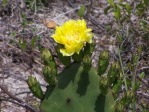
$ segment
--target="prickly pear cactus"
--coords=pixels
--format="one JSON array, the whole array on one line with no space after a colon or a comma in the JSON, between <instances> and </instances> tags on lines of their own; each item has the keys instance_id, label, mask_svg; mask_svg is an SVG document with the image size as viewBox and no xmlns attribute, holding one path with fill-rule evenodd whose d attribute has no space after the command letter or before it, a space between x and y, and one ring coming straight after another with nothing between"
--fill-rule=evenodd
<instances>
[{"instance_id":1,"label":"prickly pear cactus","mask_svg":"<svg viewBox=\"0 0 149 112\"><path fill-rule=\"evenodd\" d=\"M58 84L54 87L48 87L43 100L42 101L41 106L41 110L44 112L112 112L114 105L113 107L114 101L113 103L112 95L110 91L104 96L101 95L99 89L99 77L96 70L92 68L87 72L82 69L84 68L80 65L82 64L75 63L77 64L71 64L73 65L68 68L67 68L61 73L59 75L57 79L58 79Z\"/></svg>"},{"instance_id":2,"label":"prickly pear cactus","mask_svg":"<svg viewBox=\"0 0 149 112\"><path fill-rule=\"evenodd\" d=\"M112 93L116 94L121 86L120 79L118 79L119 75L119 65L114 63L108 70L109 62L109 55L108 51L101 52L99 57L98 68L96 69L92 67L92 61L91 57L95 46L93 41L91 38L92 34L88 33L92 30L91 29L87 29L86 24L84 20L74 21L68 21L68 23L61 27L57 28L56 33L52 36L57 43L56 49L58 58L65 67L65 68L59 75L58 73L56 64L55 59L52 54L48 49L43 49L41 54L41 58L43 62L44 66L42 70L43 76L46 82L48 83L47 90L43 92L37 80L31 76L28 80L28 85L31 91L35 96L41 100L40 108L42 112L114 112L115 105L114 98ZM70 27L73 22L74 28L78 28L78 30L74 30L74 29ZM119 86L115 85L115 82L118 83ZM78 24L78 27L75 26ZM64 31L60 30L64 29Z\"/></svg>"}]
</instances>

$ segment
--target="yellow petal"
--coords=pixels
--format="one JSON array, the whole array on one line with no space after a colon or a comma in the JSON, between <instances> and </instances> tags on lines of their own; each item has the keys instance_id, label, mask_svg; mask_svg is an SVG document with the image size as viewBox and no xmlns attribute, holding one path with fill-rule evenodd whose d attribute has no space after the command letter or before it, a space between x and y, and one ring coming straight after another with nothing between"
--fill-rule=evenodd
<instances>
[{"instance_id":1,"label":"yellow petal","mask_svg":"<svg viewBox=\"0 0 149 112\"><path fill-rule=\"evenodd\" d=\"M88 28L87 27L85 20L68 20L70 21L66 21L62 26L57 26L56 28L55 35L54 33L51 37L58 43L63 45L65 47L61 49L60 48L60 52L65 56L70 56L74 54L75 53L79 53L80 51L83 47L86 42L91 43L92 43L92 40L93 34L91 33L92 29Z\"/></svg>"}]
</instances>

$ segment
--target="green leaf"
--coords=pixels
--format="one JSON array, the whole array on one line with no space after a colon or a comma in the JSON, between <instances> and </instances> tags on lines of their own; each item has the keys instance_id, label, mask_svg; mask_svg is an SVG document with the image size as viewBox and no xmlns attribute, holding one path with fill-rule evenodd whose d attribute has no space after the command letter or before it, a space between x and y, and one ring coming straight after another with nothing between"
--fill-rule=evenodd
<instances>
[{"instance_id":1,"label":"green leaf","mask_svg":"<svg viewBox=\"0 0 149 112\"><path fill-rule=\"evenodd\" d=\"M136 65L138 63L139 57L137 54L133 56L133 64Z\"/></svg>"},{"instance_id":2,"label":"green leaf","mask_svg":"<svg viewBox=\"0 0 149 112\"><path fill-rule=\"evenodd\" d=\"M138 76L142 79L143 79L145 75L145 73L143 72Z\"/></svg>"},{"instance_id":3,"label":"green leaf","mask_svg":"<svg viewBox=\"0 0 149 112\"><path fill-rule=\"evenodd\" d=\"M2 5L5 7L6 6L8 1L6 0L2 0Z\"/></svg>"},{"instance_id":4,"label":"green leaf","mask_svg":"<svg viewBox=\"0 0 149 112\"><path fill-rule=\"evenodd\" d=\"M107 15L109 10L113 7L109 6L104 9L104 14L106 14Z\"/></svg>"},{"instance_id":5,"label":"green leaf","mask_svg":"<svg viewBox=\"0 0 149 112\"><path fill-rule=\"evenodd\" d=\"M85 12L85 6L83 4L78 11L78 16L82 18L84 16Z\"/></svg>"},{"instance_id":6,"label":"green leaf","mask_svg":"<svg viewBox=\"0 0 149 112\"><path fill-rule=\"evenodd\" d=\"M115 4L113 0L108 0L108 3L112 6L114 7Z\"/></svg>"},{"instance_id":7,"label":"green leaf","mask_svg":"<svg viewBox=\"0 0 149 112\"><path fill-rule=\"evenodd\" d=\"M144 6L148 6L149 4L149 0L143 0L143 3L146 5Z\"/></svg>"},{"instance_id":8,"label":"green leaf","mask_svg":"<svg viewBox=\"0 0 149 112\"><path fill-rule=\"evenodd\" d=\"M119 0L119 3L122 3L123 1L124 0Z\"/></svg>"},{"instance_id":9,"label":"green leaf","mask_svg":"<svg viewBox=\"0 0 149 112\"><path fill-rule=\"evenodd\" d=\"M118 95L116 94L120 91L118 90L121 90L122 82L122 80L117 80L113 86L112 91L114 94L114 95Z\"/></svg>"},{"instance_id":10,"label":"green leaf","mask_svg":"<svg viewBox=\"0 0 149 112\"><path fill-rule=\"evenodd\" d=\"M25 13L21 13L21 15L22 19L26 19L26 14Z\"/></svg>"},{"instance_id":11,"label":"green leaf","mask_svg":"<svg viewBox=\"0 0 149 112\"><path fill-rule=\"evenodd\" d=\"M116 4L123 8L125 8L125 4L119 3L120 4Z\"/></svg>"},{"instance_id":12,"label":"green leaf","mask_svg":"<svg viewBox=\"0 0 149 112\"><path fill-rule=\"evenodd\" d=\"M35 48L35 44L37 40L36 36L35 38L34 36L31 40L31 47L34 49Z\"/></svg>"},{"instance_id":13,"label":"green leaf","mask_svg":"<svg viewBox=\"0 0 149 112\"><path fill-rule=\"evenodd\" d=\"M127 2L126 5L126 10L129 16L131 14L132 8Z\"/></svg>"},{"instance_id":14,"label":"green leaf","mask_svg":"<svg viewBox=\"0 0 149 112\"><path fill-rule=\"evenodd\" d=\"M115 7L115 11L113 13L115 18L118 20L121 18L121 10L117 4Z\"/></svg>"},{"instance_id":15,"label":"green leaf","mask_svg":"<svg viewBox=\"0 0 149 112\"><path fill-rule=\"evenodd\" d=\"M18 43L21 49L24 50L26 49L27 45L27 41L20 38L19 37L19 42Z\"/></svg>"},{"instance_id":16,"label":"green leaf","mask_svg":"<svg viewBox=\"0 0 149 112\"><path fill-rule=\"evenodd\" d=\"M142 16L146 8L145 8L143 3L139 3L136 7L136 13L140 16Z\"/></svg>"}]
</instances>

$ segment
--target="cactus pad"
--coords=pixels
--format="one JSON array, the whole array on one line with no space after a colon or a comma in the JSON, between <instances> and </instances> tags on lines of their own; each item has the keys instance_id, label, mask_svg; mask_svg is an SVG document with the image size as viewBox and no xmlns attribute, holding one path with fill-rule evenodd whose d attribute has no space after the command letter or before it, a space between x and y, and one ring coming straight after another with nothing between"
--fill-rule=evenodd
<instances>
[{"instance_id":1,"label":"cactus pad","mask_svg":"<svg viewBox=\"0 0 149 112\"><path fill-rule=\"evenodd\" d=\"M107 101L109 104L110 102L109 100L105 100L107 96L99 96L101 95L99 89L99 76L94 68L92 68L87 72L84 71L82 66L80 64L74 63L69 67L64 69L64 71L58 75L57 80L58 78L58 84L54 87L48 86L44 98L41 103L41 108L42 112L107 112L109 111L100 111L101 103L102 101L105 105ZM104 107L106 108L110 106L108 105ZM113 102L111 102L111 105L115 103ZM110 111L108 112L113 112L110 108ZM109 98L109 93L108 96Z\"/></svg>"}]
</instances>

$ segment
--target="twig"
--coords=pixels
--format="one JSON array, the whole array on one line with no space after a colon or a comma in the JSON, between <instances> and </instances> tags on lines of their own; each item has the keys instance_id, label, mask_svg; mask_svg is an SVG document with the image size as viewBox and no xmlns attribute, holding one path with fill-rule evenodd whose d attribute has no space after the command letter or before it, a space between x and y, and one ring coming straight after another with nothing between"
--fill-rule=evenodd
<instances>
[{"instance_id":1,"label":"twig","mask_svg":"<svg viewBox=\"0 0 149 112\"><path fill-rule=\"evenodd\" d=\"M26 109L30 110L30 112L40 112L36 110L28 104L26 102L23 102L22 100L14 96L14 95L11 94L5 87L2 86L2 85L0 85L0 89L3 90L9 97L11 97L12 99L15 100L15 101L11 101L12 102L26 108ZM17 101L16 103L15 101ZM4 100L4 99L3 99ZM8 101L8 100L7 101ZM10 100L9 101L10 101Z\"/></svg>"},{"instance_id":2,"label":"twig","mask_svg":"<svg viewBox=\"0 0 149 112\"><path fill-rule=\"evenodd\" d=\"M124 77L124 81L126 92L128 90L126 78L123 65L122 60L120 53L121 51L119 47L118 54L120 61L120 63L122 71L123 77Z\"/></svg>"},{"instance_id":3,"label":"twig","mask_svg":"<svg viewBox=\"0 0 149 112\"><path fill-rule=\"evenodd\" d=\"M149 99L149 96L145 95L145 94L137 92L139 93L136 94L146 99Z\"/></svg>"},{"instance_id":4,"label":"twig","mask_svg":"<svg viewBox=\"0 0 149 112\"><path fill-rule=\"evenodd\" d=\"M4 73L11 77L18 80L23 81L27 83L27 79L25 77L21 77L17 76L16 75L9 72L6 72ZM47 87L47 85L40 83L39 82L40 86Z\"/></svg>"},{"instance_id":5,"label":"twig","mask_svg":"<svg viewBox=\"0 0 149 112\"><path fill-rule=\"evenodd\" d=\"M24 104L17 102L13 100L6 99L0 98L0 101L5 101L13 103L26 108ZM36 112L38 111L33 111L29 110L32 112ZM30 108L32 108L31 105Z\"/></svg>"},{"instance_id":6,"label":"twig","mask_svg":"<svg viewBox=\"0 0 149 112\"><path fill-rule=\"evenodd\" d=\"M54 20L60 17L61 16L65 15L72 12L77 10L80 9L80 5L79 7L76 8L77 7L73 7L74 9L68 11L64 13L60 14L52 19L53 20ZM88 6L90 4L85 4L85 6Z\"/></svg>"},{"instance_id":7,"label":"twig","mask_svg":"<svg viewBox=\"0 0 149 112\"><path fill-rule=\"evenodd\" d=\"M145 69L149 69L149 66L145 66L147 67L143 67L139 68L142 70Z\"/></svg>"},{"instance_id":8,"label":"twig","mask_svg":"<svg viewBox=\"0 0 149 112\"><path fill-rule=\"evenodd\" d=\"M80 7L76 7L78 8L75 8L64 13L60 14L52 19L53 20L54 20L60 17L61 16L65 15L74 11L78 10Z\"/></svg>"},{"instance_id":9,"label":"twig","mask_svg":"<svg viewBox=\"0 0 149 112\"><path fill-rule=\"evenodd\" d=\"M138 57L136 65L134 69L134 71L132 79L132 88L134 95L136 92L135 88L136 84L136 81L137 69L139 65L139 57ZM132 105L133 106L133 110L135 110L132 112L135 112L136 106L136 102L134 101Z\"/></svg>"},{"instance_id":10,"label":"twig","mask_svg":"<svg viewBox=\"0 0 149 112\"><path fill-rule=\"evenodd\" d=\"M30 91L22 91L24 92L16 93L15 96L23 94L27 94L25 93L30 94L32 92Z\"/></svg>"}]
</instances>

